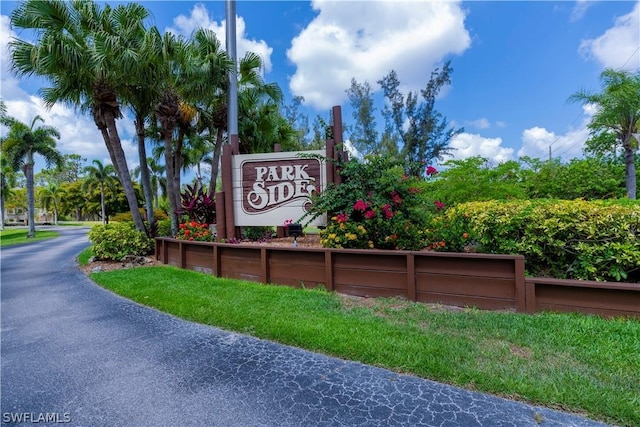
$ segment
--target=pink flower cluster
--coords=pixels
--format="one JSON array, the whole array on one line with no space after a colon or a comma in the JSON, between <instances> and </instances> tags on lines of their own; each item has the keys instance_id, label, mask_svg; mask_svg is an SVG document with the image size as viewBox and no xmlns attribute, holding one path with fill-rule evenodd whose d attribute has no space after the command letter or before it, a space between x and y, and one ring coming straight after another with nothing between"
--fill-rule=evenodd
<instances>
[{"instance_id":1,"label":"pink flower cluster","mask_svg":"<svg viewBox=\"0 0 640 427\"><path fill-rule=\"evenodd\" d=\"M425 172L427 176L432 176L438 173L437 169L436 168L432 166L428 166L425 171Z\"/></svg>"},{"instance_id":2,"label":"pink flower cluster","mask_svg":"<svg viewBox=\"0 0 640 427\"><path fill-rule=\"evenodd\" d=\"M336 221L339 223L346 223L348 220L348 215L344 213L338 213L340 214L336 215Z\"/></svg>"}]
</instances>

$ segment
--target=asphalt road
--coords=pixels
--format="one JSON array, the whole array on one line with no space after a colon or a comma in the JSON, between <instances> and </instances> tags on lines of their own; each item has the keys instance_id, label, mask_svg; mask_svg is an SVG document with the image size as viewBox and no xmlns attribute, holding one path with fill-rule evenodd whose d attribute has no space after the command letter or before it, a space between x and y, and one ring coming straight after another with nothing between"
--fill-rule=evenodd
<instances>
[{"instance_id":1,"label":"asphalt road","mask_svg":"<svg viewBox=\"0 0 640 427\"><path fill-rule=\"evenodd\" d=\"M77 268L75 256L88 245L85 229L64 228L59 239L1 249L1 423L7 425L141 426L564 426L590 426L603 425L582 418L391 372L180 320L121 298L95 285Z\"/></svg>"}]
</instances>

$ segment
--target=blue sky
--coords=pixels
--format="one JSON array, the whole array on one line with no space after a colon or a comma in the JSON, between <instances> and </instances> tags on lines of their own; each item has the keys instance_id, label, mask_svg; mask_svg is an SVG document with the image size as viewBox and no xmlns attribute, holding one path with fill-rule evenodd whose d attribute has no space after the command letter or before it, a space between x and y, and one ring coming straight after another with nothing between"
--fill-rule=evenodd
<instances>
[{"instance_id":1,"label":"blue sky","mask_svg":"<svg viewBox=\"0 0 640 427\"><path fill-rule=\"evenodd\" d=\"M279 83L289 101L296 94L306 98L304 111L312 121L317 113L327 118L331 106L342 105L344 123L353 122L345 93L352 77L361 82L367 81L377 90L377 81L394 68L405 90L418 90L426 84L433 69L449 59L453 68L452 83L439 97L435 107L455 126L465 128L465 132L453 141L454 159L480 155L497 162L516 159L523 155L547 159L551 147L552 155L566 160L581 156L591 109L566 102L570 95L580 89L599 90L599 74L607 67L637 72L640 68L640 2L630 1L498 1L444 2L415 0L407 2L393 1L237 1L238 57L248 50L260 54L265 61L264 80ZM28 123L37 113L63 133L58 147L65 153L78 153L90 161L95 158L108 162L108 156L100 135L90 119L61 106L45 111L36 92L42 83L34 80L18 81L7 70L8 57L7 42L16 33L8 27L8 16L17 3L3 1L0 7L0 59L2 63L0 90L12 116ZM163 30L188 35L199 26L215 29L224 45L225 1L141 1L153 13L151 23ZM134 133L132 119L125 117L119 124L131 167L136 167L136 151L131 141ZM378 99L378 111L383 107L382 100Z\"/></svg>"}]
</instances>

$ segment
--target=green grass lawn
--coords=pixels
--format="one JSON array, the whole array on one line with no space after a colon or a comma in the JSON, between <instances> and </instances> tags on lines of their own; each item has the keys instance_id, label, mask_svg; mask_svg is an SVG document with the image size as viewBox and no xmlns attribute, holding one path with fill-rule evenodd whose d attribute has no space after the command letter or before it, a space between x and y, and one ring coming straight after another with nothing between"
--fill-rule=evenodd
<instances>
[{"instance_id":1,"label":"green grass lawn","mask_svg":"<svg viewBox=\"0 0 640 427\"><path fill-rule=\"evenodd\" d=\"M36 230L36 237L27 239L27 229L23 228L17 229L5 228L5 230L0 232L0 247L2 247L24 243L28 243L59 237L60 233L53 231Z\"/></svg>"},{"instance_id":2,"label":"green grass lawn","mask_svg":"<svg viewBox=\"0 0 640 427\"><path fill-rule=\"evenodd\" d=\"M594 316L544 313L533 315L484 311L472 309L454 310L391 299L353 299L324 291L271 286L219 278L167 266L94 273L90 277L102 286L130 299L185 319L319 352L500 396L572 412L595 419L621 425L640 425L640 321L628 319L604 319Z\"/></svg>"}]
</instances>

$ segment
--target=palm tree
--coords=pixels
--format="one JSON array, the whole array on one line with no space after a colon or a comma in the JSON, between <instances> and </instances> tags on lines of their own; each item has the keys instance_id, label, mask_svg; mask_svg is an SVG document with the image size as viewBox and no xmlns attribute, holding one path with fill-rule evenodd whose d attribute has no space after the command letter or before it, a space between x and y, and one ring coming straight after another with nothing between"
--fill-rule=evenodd
<instances>
[{"instance_id":1,"label":"palm tree","mask_svg":"<svg viewBox=\"0 0 640 427\"><path fill-rule=\"evenodd\" d=\"M14 171L7 162L6 158L4 156L0 158L0 230L4 231L5 215L5 201L11 189L15 184ZM10 126L10 120L7 114L7 110L6 105L2 99L0 99L0 124L7 126Z\"/></svg>"},{"instance_id":2,"label":"palm tree","mask_svg":"<svg viewBox=\"0 0 640 427\"><path fill-rule=\"evenodd\" d=\"M105 196L105 189L109 187L113 189L117 180L114 165L108 165L104 166L99 160L94 159L92 163L96 166L89 166L85 167L85 171L88 174L83 183L82 188L83 191L92 190L98 187L100 192L101 212L101 216L103 224L107 224Z\"/></svg>"},{"instance_id":3,"label":"palm tree","mask_svg":"<svg viewBox=\"0 0 640 427\"><path fill-rule=\"evenodd\" d=\"M152 200L155 209L159 209L159 191L164 196L166 196L166 188L165 167L156 161L157 158L149 157L146 162L153 196ZM134 176L138 177L142 174L141 165L134 169Z\"/></svg>"},{"instance_id":4,"label":"palm tree","mask_svg":"<svg viewBox=\"0 0 640 427\"><path fill-rule=\"evenodd\" d=\"M56 141L60 136L58 130L50 126L44 125L36 128L37 121L45 122L40 116L36 116L29 126L15 119L8 118L6 123L10 124L8 135L0 140L3 155L6 156L8 163L15 171L22 167L26 178L26 182L28 214L28 228L27 238L35 237L35 207L34 184L34 155L39 154L44 158L48 165L54 164L61 165L64 157L56 150Z\"/></svg>"},{"instance_id":5,"label":"palm tree","mask_svg":"<svg viewBox=\"0 0 640 427\"><path fill-rule=\"evenodd\" d=\"M62 200L66 193L62 187L54 183L50 183L47 187L43 187L39 189L39 194L40 202L44 209L48 210L51 208L53 209L54 217L54 225L58 225L58 216L60 204Z\"/></svg>"},{"instance_id":6,"label":"palm tree","mask_svg":"<svg viewBox=\"0 0 640 427\"><path fill-rule=\"evenodd\" d=\"M154 109L158 103L162 94L162 85L158 85L159 73L163 68L162 57L157 51L160 44L160 36L155 27L148 30L140 27L134 38L138 40L139 52L136 68L130 73L123 98L124 102L129 106L134 114L134 123L138 140L138 151L140 166L136 168L142 186L146 204L147 218L149 222L153 222L153 200L157 198L157 190L154 192L150 174L151 170L147 163L148 159L146 151L146 136L148 132L147 121L152 127L154 123Z\"/></svg>"},{"instance_id":7,"label":"palm tree","mask_svg":"<svg viewBox=\"0 0 640 427\"><path fill-rule=\"evenodd\" d=\"M3 156L0 160L0 230L4 230L5 216L5 202L12 193L12 188L16 185L15 172L12 167L8 163L6 157Z\"/></svg>"},{"instance_id":8,"label":"palm tree","mask_svg":"<svg viewBox=\"0 0 640 427\"><path fill-rule=\"evenodd\" d=\"M211 157L211 175L209 189L209 197L214 196L221 152L227 126L227 91L228 71L233 69L233 63L222 47L214 32L207 29L199 29L193 35L190 46L191 57L189 63L191 67L187 68L183 86L184 92L189 99L199 99L198 129L200 133L206 132L210 137L215 137L215 143L213 140L213 153Z\"/></svg>"},{"instance_id":9,"label":"palm tree","mask_svg":"<svg viewBox=\"0 0 640 427\"><path fill-rule=\"evenodd\" d=\"M191 99L200 99L199 122L198 131L206 131L211 137L215 137L211 166L212 171L209 186L209 196L213 197L215 192L219 161L227 127L227 82L228 71L233 68L233 63L221 48L220 43L212 31L200 28L194 34L191 40L192 53L183 84L184 93ZM257 54L249 52L240 60L237 71L238 87L239 128L248 131L256 129L255 124L260 123L257 127L262 127L264 134L275 135L279 132L289 138L290 132L286 131L284 125L279 129L280 122L272 120L272 112L277 110L283 98L282 92L276 83L265 83L262 77L262 60ZM247 145L250 140L257 141L259 137L240 132L240 139L243 143L243 152L255 152ZM261 119L264 114L270 115L269 121ZM266 132L267 126L272 126L270 131ZM270 145L272 150L273 138Z\"/></svg>"},{"instance_id":10,"label":"palm tree","mask_svg":"<svg viewBox=\"0 0 640 427\"><path fill-rule=\"evenodd\" d=\"M639 146L638 134L640 133L640 73L632 74L628 72L605 69L600 76L603 91L599 93L584 91L578 91L569 98L570 101L585 104L595 104L599 110L594 114L588 127L590 131L591 138L586 145L586 150L599 154L622 147L626 172L626 184L627 198L636 199L636 178L635 153Z\"/></svg>"},{"instance_id":11,"label":"palm tree","mask_svg":"<svg viewBox=\"0 0 640 427\"><path fill-rule=\"evenodd\" d=\"M172 233L177 234L178 224L178 215L180 207L180 175L182 167L182 152L185 135L189 132L196 110L184 94L183 83L192 77L189 70L191 66L192 50L187 42L183 38L167 32L162 37L156 29L152 29L151 33L155 35L155 58L158 65L157 84L162 90L162 95L154 110L156 118L160 126L160 139L164 144L164 152L167 181L167 193L169 205Z\"/></svg>"},{"instance_id":12,"label":"palm tree","mask_svg":"<svg viewBox=\"0 0 640 427\"><path fill-rule=\"evenodd\" d=\"M126 81L136 68L139 51L136 36L149 11L137 4L120 5L113 9L107 5L102 9L92 1L63 2L55 0L25 0L11 14L11 23L14 28L33 30L36 35L35 43L15 38L10 43L13 70L19 77L35 75L47 79L52 86L41 90L42 97L48 107L60 102L77 107L84 111L90 112L97 127L100 131L122 185L136 228L144 232L145 227L138 208L138 203L115 121L122 117L118 96L126 92Z\"/></svg>"}]
</instances>

